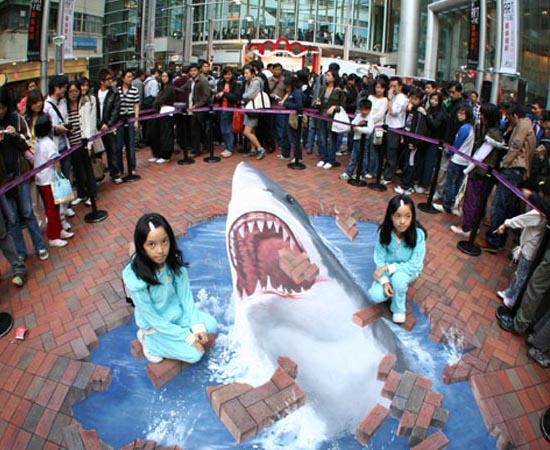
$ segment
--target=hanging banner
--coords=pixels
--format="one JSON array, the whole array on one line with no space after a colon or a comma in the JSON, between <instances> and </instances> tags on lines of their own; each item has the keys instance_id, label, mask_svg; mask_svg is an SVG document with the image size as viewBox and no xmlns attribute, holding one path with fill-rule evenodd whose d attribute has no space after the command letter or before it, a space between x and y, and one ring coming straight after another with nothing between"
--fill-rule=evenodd
<instances>
[{"instance_id":1,"label":"hanging banner","mask_svg":"<svg viewBox=\"0 0 550 450\"><path fill-rule=\"evenodd\" d=\"M144 12L144 0L137 0L137 7L136 30L136 42L135 40L136 56L139 62L141 60L143 55L142 42L142 20Z\"/></svg>"},{"instance_id":2,"label":"hanging banner","mask_svg":"<svg viewBox=\"0 0 550 450\"><path fill-rule=\"evenodd\" d=\"M40 55L41 39L43 16L43 0L31 0L30 5L30 11L27 54L27 61L40 61Z\"/></svg>"},{"instance_id":3,"label":"hanging banner","mask_svg":"<svg viewBox=\"0 0 550 450\"><path fill-rule=\"evenodd\" d=\"M63 18L63 24L62 33L65 38L64 43L64 59L74 59L73 48L73 39L74 17L74 0L60 0L64 1Z\"/></svg>"},{"instance_id":4,"label":"hanging banner","mask_svg":"<svg viewBox=\"0 0 550 450\"><path fill-rule=\"evenodd\" d=\"M502 0L502 10L503 18L501 64L500 73L513 75L517 75L518 43L518 4L517 0Z\"/></svg>"},{"instance_id":5,"label":"hanging banner","mask_svg":"<svg viewBox=\"0 0 550 450\"><path fill-rule=\"evenodd\" d=\"M469 43L467 65L468 69L477 69L479 58L479 38L480 16L480 0L470 0L470 30Z\"/></svg>"}]
</instances>

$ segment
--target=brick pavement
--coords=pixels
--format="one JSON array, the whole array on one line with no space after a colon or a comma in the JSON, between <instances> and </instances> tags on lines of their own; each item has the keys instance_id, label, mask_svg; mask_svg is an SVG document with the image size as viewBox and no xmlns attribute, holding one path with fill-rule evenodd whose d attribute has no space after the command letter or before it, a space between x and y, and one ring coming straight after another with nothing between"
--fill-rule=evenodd
<instances>
[{"instance_id":1,"label":"brick pavement","mask_svg":"<svg viewBox=\"0 0 550 450\"><path fill-rule=\"evenodd\" d=\"M13 331L0 340L0 378L4 380L0 389L0 449L64 449L63 429L67 438L73 435L67 427L77 425L71 415L71 403L86 396L92 389L108 389L109 370L89 364L89 351L97 346L97 337L127 321L131 314L121 294L120 271L127 258L127 245L138 217L144 212L154 210L166 216L179 233L193 224L226 214L234 166L245 158L238 154L219 163L204 163L202 159L192 166L178 166L174 162L160 166L146 162L150 152L142 149L137 156L141 182L116 186L107 180L100 189L99 207L109 212L109 219L97 224L87 224L82 220L87 209L82 205L75 207L77 216L71 220L76 235L65 249L51 249L49 261L41 262L35 256L28 258L29 280L20 291L5 278L0 284L0 310L11 312L17 324L25 324L29 329L26 341L16 341ZM419 212L419 219L429 231L427 256L423 276L414 284L409 296L431 318L431 338L439 342L447 338L450 325L458 326L467 338L467 347L474 349L455 366L446 368L445 382L469 380L489 432L497 436L501 449L510 441L523 450L548 448L538 428L538 417L550 403L550 371L542 369L527 359L524 339L501 331L493 318L499 304L494 292L508 283L512 273L505 255L483 255L478 258L468 257L456 249L457 238L447 230L454 219L446 215L432 216ZM250 161L294 195L309 214L334 214L336 207L350 208L357 220L380 222L392 190L382 193L351 186L338 179L339 169L327 171L315 168L316 158L306 155L306 171L291 171L271 154L261 161ZM414 194L415 201L425 201L425 197ZM5 274L7 267L2 259L0 269ZM82 432L82 442L90 437Z\"/></svg>"}]
</instances>

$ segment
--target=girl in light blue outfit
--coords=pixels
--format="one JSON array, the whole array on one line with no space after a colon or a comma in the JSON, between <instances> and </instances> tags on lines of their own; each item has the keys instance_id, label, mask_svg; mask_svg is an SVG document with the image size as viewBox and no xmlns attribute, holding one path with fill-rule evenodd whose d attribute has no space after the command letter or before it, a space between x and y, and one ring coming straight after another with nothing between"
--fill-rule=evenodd
<instances>
[{"instance_id":1,"label":"girl in light blue outfit","mask_svg":"<svg viewBox=\"0 0 550 450\"><path fill-rule=\"evenodd\" d=\"M141 217L136 225L134 236L135 254L132 260L123 271L123 279L135 305L135 319L139 328L138 339L143 347L143 353L149 362L158 363L165 358L174 359L192 363L199 361L204 353L204 346L208 341L208 335L217 331L217 322L212 316L197 309L192 296L189 279L181 251L177 247L175 237L171 227L163 216L155 213L149 213Z\"/></svg>"},{"instance_id":2,"label":"girl in light blue outfit","mask_svg":"<svg viewBox=\"0 0 550 450\"><path fill-rule=\"evenodd\" d=\"M409 284L416 280L421 274L426 250L426 232L416 221L416 213L413 201L407 195L397 195L389 201L384 220L380 226L374 254L376 269L373 275L374 280L368 292L372 300L377 303L391 299L390 309L392 313L392 320L396 323L404 323L406 319L406 294Z\"/></svg>"}]
</instances>

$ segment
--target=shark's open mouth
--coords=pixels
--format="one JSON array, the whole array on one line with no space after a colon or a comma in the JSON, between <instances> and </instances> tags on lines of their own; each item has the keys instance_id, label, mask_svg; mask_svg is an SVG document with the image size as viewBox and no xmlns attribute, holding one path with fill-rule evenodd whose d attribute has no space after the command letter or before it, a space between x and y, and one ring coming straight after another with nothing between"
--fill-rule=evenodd
<instances>
[{"instance_id":1,"label":"shark's open mouth","mask_svg":"<svg viewBox=\"0 0 550 450\"><path fill-rule=\"evenodd\" d=\"M284 254L290 257L302 255L305 250L285 222L275 215L264 212L252 212L243 215L234 221L228 234L231 262L237 273L237 288L242 297L250 296L258 290L275 293L282 296L290 297L310 288L315 281L314 277L307 279L300 279L292 276L281 267L280 255Z\"/></svg>"}]
</instances>

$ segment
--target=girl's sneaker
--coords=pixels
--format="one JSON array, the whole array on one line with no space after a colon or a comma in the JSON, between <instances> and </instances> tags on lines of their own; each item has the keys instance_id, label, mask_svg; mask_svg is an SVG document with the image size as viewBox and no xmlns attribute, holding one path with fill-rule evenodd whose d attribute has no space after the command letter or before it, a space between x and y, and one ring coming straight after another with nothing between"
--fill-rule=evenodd
<instances>
[{"instance_id":1,"label":"girl's sneaker","mask_svg":"<svg viewBox=\"0 0 550 450\"><path fill-rule=\"evenodd\" d=\"M454 233L464 237L469 238L470 236L470 231L467 232L463 230L461 226L457 226L453 225L450 228L450 230ZM431 205L435 206L434 204Z\"/></svg>"},{"instance_id":2,"label":"girl's sneaker","mask_svg":"<svg viewBox=\"0 0 550 450\"><path fill-rule=\"evenodd\" d=\"M339 175L339 179L344 180L349 180L350 178L350 176L346 173L348 172L345 172Z\"/></svg>"},{"instance_id":3,"label":"girl's sneaker","mask_svg":"<svg viewBox=\"0 0 550 450\"><path fill-rule=\"evenodd\" d=\"M541 367L546 368L550 367L550 356L544 351L535 347L531 347L528 351L528 356L540 365Z\"/></svg>"},{"instance_id":4,"label":"girl's sneaker","mask_svg":"<svg viewBox=\"0 0 550 450\"><path fill-rule=\"evenodd\" d=\"M137 333L137 338L140 343L142 346L142 350L145 357L148 361L152 363L157 364L163 361L164 358L150 354L147 346L146 345L144 337L144 331L140 328Z\"/></svg>"}]
</instances>

